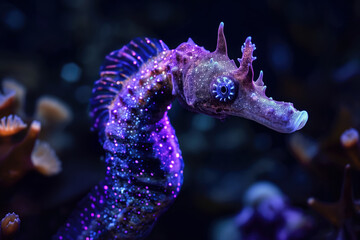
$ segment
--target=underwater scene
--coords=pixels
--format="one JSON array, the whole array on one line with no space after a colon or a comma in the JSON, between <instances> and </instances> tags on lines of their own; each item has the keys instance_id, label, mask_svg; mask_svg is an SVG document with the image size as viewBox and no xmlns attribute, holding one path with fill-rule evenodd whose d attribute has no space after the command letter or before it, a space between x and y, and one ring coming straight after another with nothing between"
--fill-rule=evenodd
<instances>
[{"instance_id":1,"label":"underwater scene","mask_svg":"<svg viewBox=\"0 0 360 240\"><path fill-rule=\"evenodd\" d=\"M355 240L360 238L360 1L291 0L217 1L133 1L39 0L23 1L1 0L0 8L0 240L107 240L112 239L181 240L185 239L224 240Z\"/></svg>"}]
</instances>

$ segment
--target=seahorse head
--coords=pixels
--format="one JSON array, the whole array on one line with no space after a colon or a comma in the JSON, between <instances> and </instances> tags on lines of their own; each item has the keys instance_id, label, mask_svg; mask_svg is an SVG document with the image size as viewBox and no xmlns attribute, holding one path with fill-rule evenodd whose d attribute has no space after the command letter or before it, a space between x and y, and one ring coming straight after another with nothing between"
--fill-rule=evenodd
<instances>
[{"instance_id":1,"label":"seahorse head","mask_svg":"<svg viewBox=\"0 0 360 240\"><path fill-rule=\"evenodd\" d=\"M242 47L242 58L238 59L240 66L238 67L227 55L227 48L223 28L224 24L221 23L218 30L217 48L214 52L206 51L204 48L196 46L191 40L177 47L183 54L195 59L187 65L186 73L183 77L182 90L180 95L181 101L185 103L191 110L213 116L221 119L231 116L238 116L253 120L279 132L290 133L300 129L307 123L308 115L306 111L299 111L294 108L292 103L276 101L266 96L265 91L266 87L263 81L263 73L261 70L257 80L254 82L254 73L252 63L255 59L253 52L255 49L255 45L251 43L251 37L248 37Z\"/></svg>"}]
</instances>

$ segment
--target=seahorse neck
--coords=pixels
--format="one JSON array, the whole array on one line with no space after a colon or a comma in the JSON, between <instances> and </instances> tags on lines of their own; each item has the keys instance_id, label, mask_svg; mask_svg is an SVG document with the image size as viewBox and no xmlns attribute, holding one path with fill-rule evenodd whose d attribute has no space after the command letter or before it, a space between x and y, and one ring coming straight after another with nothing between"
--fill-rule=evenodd
<instances>
[{"instance_id":1,"label":"seahorse neck","mask_svg":"<svg viewBox=\"0 0 360 240\"><path fill-rule=\"evenodd\" d=\"M116 115L116 111L123 109L123 113L126 114L130 108L133 113L129 115L135 115L140 119L145 117L148 123L154 123L160 120L168 109L168 107L174 99L172 92L172 73L169 71L172 59L171 57L173 50L161 52L158 56L151 59L139 69L137 73L129 77L129 80L125 81L122 89L114 100L110 109L110 115Z\"/></svg>"},{"instance_id":2,"label":"seahorse neck","mask_svg":"<svg viewBox=\"0 0 360 240\"><path fill-rule=\"evenodd\" d=\"M165 187L176 196L176 189L180 182L183 165L180 151L174 130L169 121L167 114L171 104L175 97L172 93L172 75L170 70L171 55L172 51L165 51L157 57L146 63L146 67L142 68L124 84L124 87L111 105L109 119L105 130L106 138L104 144L104 148L109 154L106 160L110 175L117 174L125 169L132 172L126 176L138 181L143 182L152 181L152 184L158 186Z\"/></svg>"}]
</instances>

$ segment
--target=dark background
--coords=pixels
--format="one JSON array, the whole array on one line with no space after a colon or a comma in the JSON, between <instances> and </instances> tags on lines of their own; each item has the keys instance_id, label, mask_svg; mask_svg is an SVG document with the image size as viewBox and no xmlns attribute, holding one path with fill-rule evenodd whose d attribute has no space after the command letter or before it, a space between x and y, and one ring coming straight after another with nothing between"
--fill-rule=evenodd
<instances>
[{"instance_id":1,"label":"dark background","mask_svg":"<svg viewBox=\"0 0 360 240\"><path fill-rule=\"evenodd\" d=\"M71 0L53 1L46 0L26 1L14 1L2 0L0 4L0 79L14 79L27 88L26 112L32 116L37 98L42 95L54 95L69 105L74 115L73 121L63 130L68 136L62 151L57 153L63 164L63 170L58 176L48 178L35 173L29 173L13 187L1 189L0 212L2 216L13 211L19 214L22 221L18 239L49 239L63 223L77 203L103 176L104 169L100 159L102 152L95 133L90 131L90 119L88 115L88 103L93 83L98 77L98 71L105 55L111 51L120 48L134 37L147 36L161 39L171 48L175 48L190 37L199 45L213 51L216 45L217 28L220 22L224 21L230 59L241 57L241 46L247 36L252 36L252 40L256 45L254 69L256 79L260 70L264 70L264 82L268 86L267 94L275 99L293 102L296 109L309 111L309 120L301 132L319 146L318 154L323 162L323 176L300 164L289 146L290 135L277 133L248 120L233 118L222 121L184 111L176 101L170 113L171 122L176 130L185 163L184 184L180 194L174 204L160 219L148 239L223 239L214 237L220 232L219 221L234 216L241 211L244 191L254 182L262 180L272 182L282 190L292 204L314 218L319 232L331 231L332 226L306 205L307 197L314 196L325 201L334 201L339 197L343 165L350 160L338 142L341 132L350 127L359 127L360 107L359 95L360 85L360 1L264 0L240 1L102 1Z\"/></svg>"}]
</instances>

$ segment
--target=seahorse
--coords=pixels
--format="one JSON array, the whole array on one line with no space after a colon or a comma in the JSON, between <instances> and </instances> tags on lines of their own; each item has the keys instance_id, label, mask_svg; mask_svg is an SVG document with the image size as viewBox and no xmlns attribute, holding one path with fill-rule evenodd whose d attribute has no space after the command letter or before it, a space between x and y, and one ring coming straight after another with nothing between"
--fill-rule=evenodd
<instances>
[{"instance_id":1,"label":"seahorse","mask_svg":"<svg viewBox=\"0 0 360 240\"><path fill-rule=\"evenodd\" d=\"M184 164L176 135L167 115L173 101L177 98L181 105L191 111L205 114L221 119L231 116L243 117L257 122L279 132L290 133L300 129L307 123L308 115L306 111L299 111L294 108L292 103L280 102L266 96L262 70L255 82L252 63L255 59L253 52L256 48L249 36L242 47L242 57L239 61L239 67L227 56L227 46L224 34L224 23L219 24L216 50L211 52L195 44L191 38L174 49L169 49L163 41L150 38L136 38L119 50L114 51L107 55L100 71L100 79L95 82L90 105L93 122L93 129L99 132L99 138L105 152L106 178L90 192L80 203L77 209L53 239L143 239L149 234L160 215L172 204L179 193L183 180L183 172Z\"/></svg>"}]
</instances>

